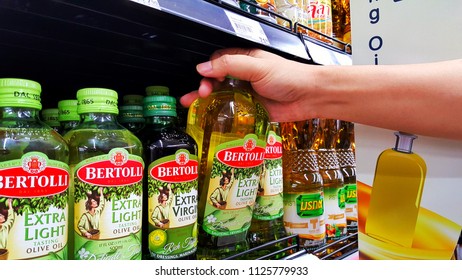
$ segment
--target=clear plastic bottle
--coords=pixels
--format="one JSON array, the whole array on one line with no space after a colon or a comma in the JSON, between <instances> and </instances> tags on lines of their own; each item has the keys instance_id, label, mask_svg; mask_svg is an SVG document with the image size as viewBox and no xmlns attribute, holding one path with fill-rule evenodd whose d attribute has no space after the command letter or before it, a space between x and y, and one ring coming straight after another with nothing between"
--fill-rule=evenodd
<instances>
[{"instance_id":1,"label":"clear plastic bottle","mask_svg":"<svg viewBox=\"0 0 462 280\"><path fill-rule=\"evenodd\" d=\"M146 126L139 132L139 136L144 146L144 157L146 165L143 204L143 254L143 259L196 259L197 241L198 166L197 151L197 145L193 138L177 127L176 99L170 96L153 95L144 98L144 114L146 118Z\"/></svg>"},{"instance_id":2,"label":"clear plastic bottle","mask_svg":"<svg viewBox=\"0 0 462 280\"><path fill-rule=\"evenodd\" d=\"M141 141L132 133L117 122L118 109L117 104L118 94L113 90L101 88L85 88L77 91L78 111L82 121L78 126L69 132L65 136L70 148L70 164L74 178L74 185L71 198L71 208L72 220L70 241L74 241L73 258L80 260L120 260L141 259L141 234L143 182L144 163L142 158L143 152Z\"/></svg>"},{"instance_id":3,"label":"clear plastic bottle","mask_svg":"<svg viewBox=\"0 0 462 280\"><path fill-rule=\"evenodd\" d=\"M247 250L249 246L246 237L250 225L265 153L266 133L268 118L266 111L256 103L252 95L253 90L248 82L228 77L223 82L217 83L214 87L215 91L205 99L198 99L188 112L188 125L187 129L198 144L199 156L199 200L198 223L199 230L198 259L221 259L228 258L237 253Z\"/></svg>"},{"instance_id":4,"label":"clear plastic bottle","mask_svg":"<svg viewBox=\"0 0 462 280\"><path fill-rule=\"evenodd\" d=\"M326 235L325 228L323 180L319 170L316 153L313 148L315 137L319 128L319 119L310 119L305 121L289 122L281 123L281 132L283 148L283 167L284 209L284 224L288 234L298 234L300 245L309 252L313 252L324 246L326 241L325 236Z\"/></svg>"},{"instance_id":5,"label":"clear plastic bottle","mask_svg":"<svg viewBox=\"0 0 462 280\"><path fill-rule=\"evenodd\" d=\"M280 127L278 122L269 122L268 124L266 149L265 158L255 205L254 209L252 222L248 234L248 239L251 248L259 246L283 238L287 236L283 220L283 187L282 144L280 133ZM284 250L287 246L287 242L279 242L272 246L268 246L251 254L257 258L277 251ZM282 258L287 252L274 255L273 258Z\"/></svg>"},{"instance_id":6,"label":"clear plastic bottle","mask_svg":"<svg viewBox=\"0 0 462 280\"><path fill-rule=\"evenodd\" d=\"M345 203L344 180L343 175L340 169L339 161L335 149L335 143L338 139L338 120L330 119L319 119L319 128L314 147L317 155L319 171L323 179L323 185L325 197L325 207L326 239L327 244L335 242L347 236L347 232ZM335 246L331 246L327 249L327 253L330 254L346 243L346 240L337 242Z\"/></svg>"},{"instance_id":7,"label":"clear plastic bottle","mask_svg":"<svg viewBox=\"0 0 462 280\"><path fill-rule=\"evenodd\" d=\"M58 115L58 119L61 125L61 135L64 135L70 130L77 126L80 122L80 117L78 113L77 112L77 105L78 101L75 99L71 99L69 100L62 100L58 102L58 108L59 110Z\"/></svg>"},{"instance_id":8,"label":"clear plastic bottle","mask_svg":"<svg viewBox=\"0 0 462 280\"><path fill-rule=\"evenodd\" d=\"M0 177L2 181L0 192L0 213L3 217L0 221L0 259L11 259L15 260L26 259L59 260L68 258L68 206L70 171L68 164L69 156L69 150L67 144L61 136L40 120L39 113L42 107L41 100L41 85L35 81L13 78L0 79L0 140L2 144L0 150Z\"/></svg>"}]
</instances>

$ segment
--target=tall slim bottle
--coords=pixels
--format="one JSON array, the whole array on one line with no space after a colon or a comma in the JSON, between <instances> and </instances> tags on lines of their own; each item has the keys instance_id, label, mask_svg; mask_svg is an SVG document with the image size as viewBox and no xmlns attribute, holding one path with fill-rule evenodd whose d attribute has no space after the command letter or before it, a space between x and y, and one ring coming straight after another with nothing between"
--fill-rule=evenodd
<instances>
[{"instance_id":1,"label":"tall slim bottle","mask_svg":"<svg viewBox=\"0 0 462 280\"><path fill-rule=\"evenodd\" d=\"M354 123L340 120L339 123L339 136L335 148L339 162L340 170L342 173L344 180L345 206L345 210L347 225L347 232L349 236L358 232L358 217L357 194L356 165L356 161L353 148L354 146Z\"/></svg>"},{"instance_id":2,"label":"tall slim bottle","mask_svg":"<svg viewBox=\"0 0 462 280\"><path fill-rule=\"evenodd\" d=\"M60 100L58 103L58 108L59 110L58 115L58 119L60 123L61 127L61 135L65 135L68 131L76 127L80 122L80 117L78 113L77 112L77 105L78 101L75 99L71 99L67 100Z\"/></svg>"},{"instance_id":3,"label":"tall slim bottle","mask_svg":"<svg viewBox=\"0 0 462 280\"><path fill-rule=\"evenodd\" d=\"M144 98L144 115L146 119L146 126L138 133L144 148L144 158L146 166L144 184L143 211L143 231L142 235L143 259L196 259L197 239L198 168L197 151L197 145L193 138L188 135L181 129L177 125L176 98L169 96L152 95Z\"/></svg>"},{"instance_id":4,"label":"tall slim bottle","mask_svg":"<svg viewBox=\"0 0 462 280\"><path fill-rule=\"evenodd\" d=\"M427 168L424 159L412 151L413 141L418 137L414 135L402 132L396 132L396 142L395 147L384 151L378 157L373 183L365 229L366 234L382 241L406 247L412 246L426 175Z\"/></svg>"},{"instance_id":5,"label":"tall slim bottle","mask_svg":"<svg viewBox=\"0 0 462 280\"><path fill-rule=\"evenodd\" d=\"M282 143L280 133L280 127L278 122L269 122L268 126L265 158L259 186L251 224L248 234L249 243L251 248L273 241L278 240L287 236L283 220L283 183L282 179L283 175L282 167ZM256 258L276 251L283 250L287 247L287 242L281 242L269 247L269 246L257 251L252 255ZM275 258L280 258L284 256L284 252L272 257Z\"/></svg>"},{"instance_id":6,"label":"tall slim bottle","mask_svg":"<svg viewBox=\"0 0 462 280\"><path fill-rule=\"evenodd\" d=\"M199 152L199 209L198 213L199 241L197 254L199 259L223 259L248 249L249 245L246 238L247 232L250 226L265 154L266 132L268 118L265 110L254 101L252 94L252 89L249 83L228 77L223 82L215 84L214 91L207 99L199 99L189 110L196 110L187 116L195 116L188 120L189 131L198 144Z\"/></svg>"},{"instance_id":7,"label":"tall slim bottle","mask_svg":"<svg viewBox=\"0 0 462 280\"><path fill-rule=\"evenodd\" d=\"M35 81L13 78L0 79L0 176L1 180L0 195L0 259L21 260L29 259L52 260L68 259L68 205L70 174L68 163L69 157L69 150L66 143L59 134L39 119L39 112L42 108L41 99L41 85Z\"/></svg>"},{"instance_id":8,"label":"tall slim bottle","mask_svg":"<svg viewBox=\"0 0 462 280\"><path fill-rule=\"evenodd\" d=\"M59 121L59 109L57 108L46 108L41 111L42 118L44 123L45 123L55 130L57 132L62 135L62 129L61 125Z\"/></svg>"},{"instance_id":9,"label":"tall slim bottle","mask_svg":"<svg viewBox=\"0 0 462 280\"><path fill-rule=\"evenodd\" d=\"M325 196L325 211L326 233L326 243L329 244L334 242L347 236L347 226L345 204L344 179L340 167L337 155L335 149L335 143L338 137L338 120L330 119L319 119L319 128L314 147L316 151L320 173L323 179L323 185ZM345 244L346 240L336 244L335 246L330 246L327 250L328 254Z\"/></svg>"},{"instance_id":10,"label":"tall slim bottle","mask_svg":"<svg viewBox=\"0 0 462 280\"><path fill-rule=\"evenodd\" d=\"M82 120L79 125L64 136L70 146L70 163L74 181L74 188L71 196L73 215L71 234L71 238L74 242L73 258L77 260L122 260L141 259L141 234L143 182L144 163L142 157L142 145L139 139L117 122L118 109L117 105L118 95L114 90L102 88L85 88L77 91L78 106L77 111Z\"/></svg>"},{"instance_id":11,"label":"tall slim bottle","mask_svg":"<svg viewBox=\"0 0 462 280\"><path fill-rule=\"evenodd\" d=\"M319 123L318 119L310 119L305 121L291 122L285 122L281 123L281 131L283 150L283 181L284 223L287 233L291 235L296 233L299 237L300 245L305 248L308 252L312 252L325 245L325 239L324 194L322 177L319 171L316 152L314 151L313 146Z\"/></svg>"}]
</instances>

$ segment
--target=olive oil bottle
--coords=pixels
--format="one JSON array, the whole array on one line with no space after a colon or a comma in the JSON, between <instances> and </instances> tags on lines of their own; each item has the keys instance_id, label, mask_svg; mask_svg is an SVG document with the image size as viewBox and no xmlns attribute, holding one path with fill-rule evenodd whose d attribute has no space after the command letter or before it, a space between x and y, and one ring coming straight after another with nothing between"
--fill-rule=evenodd
<instances>
[{"instance_id":1,"label":"olive oil bottle","mask_svg":"<svg viewBox=\"0 0 462 280\"><path fill-rule=\"evenodd\" d=\"M58 108L59 110L58 115L58 119L61 125L61 135L64 135L70 130L77 126L80 122L80 117L78 113L77 112L77 105L78 101L75 99L70 99L68 100L60 100L58 103Z\"/></svg>"},{"instance_id":2,"label":"olive oil bottle","mask_svg":"<svg viewBox=\"0 0 462 280\"><path fill-rule=\"evenodd\" d=\"M0 150L0 176L1 180L0 197L0 260L8 259L13 260L37 259L44 260L60 260L68 258L68 224L69 220L68 211L69 185L70 181L69 156L69 149L63 138L55 131L40 120L39 113L42 107L41 100L41 85L35 81L13 78L0 79L0 140L2 144Z\"/></svg>"},{"instance_id":3,"label":"olive oil bottle","mask_svg":"<svg viewBox=\"0 0 462 280\"><path fill-rule=\"evenodd\" d=\"M406 247L412 247L420 206L426 176L427 168L424 159L412 150L413 142L418 136L402 132L396 132L396 143L394 148L386 149L379 155L374 176L367 219L365 225L365 233L381 241Z\"/></svg>"},{"instance_id":4,"label":"olive oil bottle","mask_svg":"<svg viewBox=\"0 0 462 280\"><path fill-rule=\"evenodd\" d=\"M283 184L282 179L283 175L282 156L282 143L280 133L280 127L278 122L269 122L268 125L265 157L254 209L252 222L248 234L248 239L251 248L267 244L269 242L276 241L287 236L283 221ZM266 246L252 253L252 259L265 256L274 252L280 251L284 252L284 250L287 246L287 242L278 242L271 246ZM285 253L278 253L271 258L282 258Z\"/></svg>"},{"instance_id":5,"label":"olive oil bottle","mask_svg":"<svg viewBox=\"0 0 462 280\"><path fill-rule=\"evenodd\" d=\"M332 253L347 242L343 238L347 236L347 226L345 204L344 179L340 167L338 158L335 149L335 143L338 138L339 121L332 119L319 119L319 128L314 146L317 156L319 171L323 179L323 186L325 199L326 244L337 242L335 246L330 246L327 250L328 254Z\"/></svg>"},{"instance_id":6,"label":"olive oil bottle","mask_svg":"<svg viewBox=\"0 0 462 280\"><path fill-rule=\"evenodd\" d=\"M170 96L152 95L144 98L144 115L146 119L146 126L138 133L144 148L144 159L147 167L145 171L143 205L143 231L142 235L143 259L196 259L197 241L198 168L197 145L193 138L177 127L176 99Z\"/></svg>"},{"instance_id":7,"label":"olive oil bottle","mask_svg":"<svg viewBox=\"0 0 462 280\"><path fill-rule=\"evenodd\" d=\"M249 245L246 238L247 232L250 226L265 154L266 133L268 118L266 111L256 103L252 95L252 88L248 82L243 81L228 77L222 82L218 82L214 87L215 91L208 98L196 100L188 113L187 129L195 139L198 145L199 155L199 204L198 217L199 239L197 255L199 259L224 259L248 249Z\"/></svg>"},{"instance_id":8,"label":"olive oil bottle","mask_svg":"<svg viewBox=\"0 0 462 280\"><path fill-rule=\"evenodd\" d=\"M73 257L77 260L122 260L141 259L141 242L143 179L144 163L142 157L142 143L136 136L117 122L118 108L117 104L118 96L117 92L110 89L100 88L84 88L77 91L78 106L77 111L81 118L81 123L65 135L70 149L70 164L74 180L74 187L71 193L71 207L72 219L70 240L74 242Z\"/></svg>"},{"instance_id":9,"label":"olive oil bottle","mask_svg":"<svg viewBox=\"0 0 462 280\"><path fill-rule=\"evenodd\" d=\"M284 224L288 234L298 234L300 245L309 252L313 252L319 249L325 245L325 234L324 199L323 180L319 170L316 153L313 148L315 137L319 128L319 119L309 119L309 120L293 122L285 122L281 123L281 131L283 150L283 180Z\"/></svg>"}]
</instances>

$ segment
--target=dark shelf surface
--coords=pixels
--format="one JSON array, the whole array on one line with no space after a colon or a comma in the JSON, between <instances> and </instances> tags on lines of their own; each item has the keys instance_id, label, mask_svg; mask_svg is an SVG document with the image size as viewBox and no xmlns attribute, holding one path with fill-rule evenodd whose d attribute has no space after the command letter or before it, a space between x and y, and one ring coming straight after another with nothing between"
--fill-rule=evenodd
<instances>
[{"instance_id":1,"label":"dark shelf surface","mask_svg":"<svg viewBox=\"0 0 462 280\"><path fill-rule=\"evenodd\" d=\"M349 55L310 40L288 29L264 20L237 8L218 1L207 0L116 0L106 1L84 0L1 0L0 5L0 58L2 62L0 76L33 79L42 85L44 107L53 107L61 99L74 98L77 90L84 87L106 87L118 91L119 95L134 94L144 94L145 87L151 85L165 85L170 87L173 96L178 96L197 87L200 77L195 70L196 64L207 60L213 51L227 47L258 47L297 61L313 64L348 64ZM251 31L249 35L241 30Z\"/></svg>"}]
</instances>

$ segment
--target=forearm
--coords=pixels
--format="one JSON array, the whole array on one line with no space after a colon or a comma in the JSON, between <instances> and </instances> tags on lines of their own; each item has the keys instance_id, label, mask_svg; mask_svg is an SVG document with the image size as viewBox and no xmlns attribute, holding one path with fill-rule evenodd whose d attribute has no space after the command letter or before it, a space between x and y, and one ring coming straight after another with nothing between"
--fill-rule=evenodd
<instances>
[{"instance_id":1,"label":"forearm","mask_svg":"<svg viewBox=\"0 0 462 280\"><path fill-rule=\"evenodd\" d=\"M462 60L417 65L373 66L320 66L315 75L315 80L318 85L313 94L310 107L313 111L313 117L340 119L373 126L423 135L458 139L462 139L462 123L456 120L462 119L462 74Z\"/></svg>"}]
</instances>

